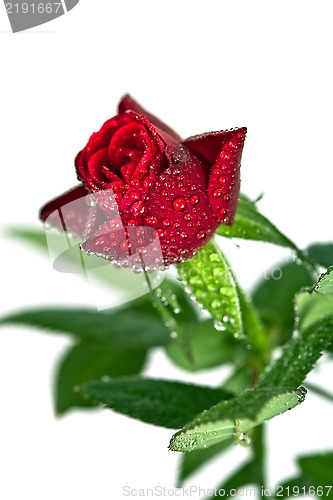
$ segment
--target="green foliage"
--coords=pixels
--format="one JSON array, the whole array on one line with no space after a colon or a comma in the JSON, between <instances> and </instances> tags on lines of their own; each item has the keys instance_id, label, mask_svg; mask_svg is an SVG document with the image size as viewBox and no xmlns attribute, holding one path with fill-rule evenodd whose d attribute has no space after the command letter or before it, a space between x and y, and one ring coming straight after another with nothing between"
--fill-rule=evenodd
<instances>
[{"instance_id":1,"label":"green foliage","mask_svg":"<svg viewBox=\"0 0 333 500\"><path fill-rule=\"evenodd\" d=\"M177 339L172 340L166 347L166 352L170 359L179 367L191 371L198 371L203 369L221 365L229 362L235 356L242 356L243 346L238 343L233 337L225 335L221 335L216 331L212 320L203 320L185 330L191 352L191 359L188 358Z\"/></svg>"},{"instance_id":2,"label":"green foliage","mask_svg":"<svg viewBox=\"0 0 333 500\"><path fill-rule=\"evenodd\" d=\"M252 485L255 484L261 487L261 465L258 461L251 459L235 471L226 481L219 485L216 489L222 493L220 494L218 493L209 499L224 497L222 498L235 496L231 490L239 489L250 484Z\"/></svg>"},{"instance_id":3,"label":"green foliage","mask_svg":"<svg viewBox=\"0 0 333 500\"><path fill-rule=\"evenodd\" d=\"M57 369L55 392L55 408L58 415L63 414L73 407L90 407L97 404L88 399L84 399L78 390L78 386L93 379L98 379L102 377L114 377L134 375L139 374L144 365L146 357L146 350L142 349L133 349L114 346L109 343L98 343L90 341L82 341L69 349L62 358Z\"/></svg>"},{"instance_id":4,"label":"green foliage","mask_svg":"<svg viewBox=\"0 0 333 500\"><path fill-rule=\"evenodd\" d=\"M327 268L333 265L333 243L316 243L311 245L307 248L307 252L312 259L318 264L322 266Z\"/></svg>"},{"instance_id":5,"label":"green foliage","mask_svg":"<svg viewBox=\"0 0 333 500\"><path fill-rule=\"evenodd\" d=\"M314 281L312 274L304 264L300 264L293 261L286 261L288 262L278 264L269 271L265 273L265 277L256 285L252 293L252 301L260 316L262 323L269 332L270 338L270 342L274 345L281 345L290 337L294 329L295 318L294 303L294 296L302 288L312 285Z\"/></svg>"},{"instance_id":6,"label":"green foliage","mask_svg":"<svg viewBox=\"0 0 333 500\"><path fill-rule=\"evenodd\" d=\"M266 242L289 248L299 253L299 251L293 242L282 233L265 217L258 211L256 205L248 199L244 197L241 197L239 203L235 219L231 227L221 224L217 230L218 235L230 238L239 238L249 240L253 240Z\"/></svg>"},{"instance_id":7,"label":"green foliage","mask_svg":"<svg viewBox=\"0 0 333 500\"><path fill-rule=\"evenodd\" d=\"M263 433L265 422L303 403L306 391L300 386L303 382L311 390L331 402L333 397L330 392L306 382L306 377L325 350L333 352L333 243L318 243L311 245L303 252L258 210L255 203L242 195L234 223L231 227L221 224L217 231L218 236L266 242L293 250L302 263L291 260L275 266L256 285L249 298L240 287L228 261L216 242L210 241L196 257L178 265L178 277L182 284L167 275L159 287L148 294L112 310L100 312L84 308L46 308L17 312L0 319L0 325L21 325L38 328L46 332L70 335L76 342L60 359L55 380L55 407L58 415L73 409L103 405L123 414L151 424L178 430L170 440L170 450L182 452L178 481L180 485L213 459L224 453L233 444L247 444L251 438L251 457L226 478L222 478L219 488L227 493L252 483L261 489L265 484L265 445ZM209 387L174 381L151 379L140 376L151 349L161 348L176 366L192 373L224 365L231 371L220 387ZM311 489L329 485L332 479L333 452L300 457L298 461L299 473L281 484L284 488L278 498L296 495L294 488L314 494ZM73 273L80 262L77 241L71 240L73 247L70 251L64 245L64 235L50 232L46 241L45 231L23 228L9 230L9 235L45 252L51 250ZM89 267L101 268L100 279L121 289L127 286L117 270L105 271L105 261L89 256ZM328 270L315 283L320 267ZM332 498L333 492L324 492L322 496ZM275 351L276 347L282 347L278 358Z\"/></svg>"},{"instance_id":8,"label":"green foliage","mask_svg":"<svg viewBox=\"0 0 333 500\"><path fill-rule=\"evenodd\" d=\"M173 436L170 443L170 449L173 451L190 451L211 446L219 442L232 437L236 435L236 439L240 441L244 438L244 433L246 433L258 425L296 406L304 401L305 393L303 389L292 389L285 387L274 387L270 388L264 388L250 389L236 397L228 401L224 401L204 411Z\"/></svg>"},{"instance_id":9,"label":"green foliage","mask_svg":"<svg viewBox=\"0 0 333 500\"><path fill-rule=\"evenodd\" d=\"M299 475L284 482L275 490L279 493L279 498L283 498L308 495L308 496L320 498L333 498L332 472L333 470L333 452L329 451L322 453L314 454L302 456L297 459L297 463L300 470Z\"/></svg>"},{"instance_id":10,"label":"green foliage","mask_svg":"<svg viewBox=\"0 0 333 500\"><path fill-rule=\"evenodd\" d=\"M46 308L42 309L30 310L10 315L1 319L0 324L12 324L36 327L52 333L56 333L69 334L78 339L83 340L111 341L116 345L126 346L136 348L146 348L156 346L166 345L170 341L169 331L160 320L144 313L137 313L134 315L129 315L127 310L109 311L101 311L77 308Z\"/></svg>"},{"instance_id":11,"label":"green foliage","mask_svg":"<svg viewBox=\"0 0 333 500\"><path fill-rule=\"evenodd\" d=\"M234 443L234 439L227 439L207 448L195 450L190 453L184 452L182 456L179 470L178 485L181 486L185 480L186 480L201 468L206 465L214 458L221 454L230 447Z\"/></svg>"},{"instance_id":12,"label":"green foliage","mask_svg":"<svg viewBox=\"0 0 333 500\"><path fill-rule=\"evenodd\" d=\"M216 328L222 331L226 331L239 338L244 337L239 298L235 280L229 264L227 260L217 245L210 241L198 254L197 256L178 265L178 275L180 279L200 305L210 313L216 322Z\"/></svg>"},{"instance_id":13,"label":"green foliage","mask_svg":"<svg viewBox=\"0 0 333 500\"><path fill-rule=\"evenodd\" d=\"M81 393L100 403L116 411L151 424L175 429L183 426L199 412L219 401L231 398L230 394L221 389L172 381L132 377L109 380L102 380L89 382L81 387Z\"/></svg>"}]
</instances>

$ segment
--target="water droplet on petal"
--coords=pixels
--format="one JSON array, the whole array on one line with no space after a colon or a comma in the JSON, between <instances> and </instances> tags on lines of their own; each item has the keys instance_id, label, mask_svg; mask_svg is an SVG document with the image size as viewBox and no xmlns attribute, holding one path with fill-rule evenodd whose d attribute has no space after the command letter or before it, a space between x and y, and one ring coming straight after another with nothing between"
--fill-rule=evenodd
<instances>
[{"instance_id":1,"label":"water droplet on petal","mask_svg":"<svg viewBox=\"0 0 333 500\"><path fill-rule=\"evenodd\" d=\"M145 205L142 201L137 201L133 203L130 209L130 211L134 217L135 216L142 215L145 211L146 210Z\"/></svg>"},{"instance_id":2,"label":"water droplet on petal","mask_svg":"<svg viewBox=\"0 0 333 500\"><path fill-rule=\"evenodd\" d=\"M165 219L162 221L162 225L165 227L169 227L171 225L171 221L169 219Z\"/></svg>"},{"instance_id":3,"label":"water droplet on petal","mask_svg":"<svg viewBox=\"0 0 333 500\"><path fill-rule=\"evenodd\" d=\"M222 196L223 192L223 190L221 189L216 189L212 192L214 193L212 194L214 198L218 198Z\"/></svg>"},{"instance_id":4,"label":"water droplet on petal","mask_svg":"<svg viewBox=\"0 0 333 500\"><path fill-rule=\"evenodd\" d=\"M205 238L206 236L206 231L202 230L201 230L199 231L198 231L196 235L196 239L201 240Z\"/></svg>"},{"instance_id":5,"label":"water droplet on petal","mask_svg":"<svg viewBox=\"0 0 333 500\"><path fill-rule=\"evenodd\" d=\"M187 204L184 198L176 198L173 202L173 208L178 212L186 210Z\"/></svg>"},{"instance_id":6,"label":"water droplet on petal","mask_svg":"<svg viewBox=\"0 0 333 500\"><path fill-rule=\"evenodd\" d=\"M200 200L198 195L194 195L190 197L190 201L192 205L196 205L198 204Z\"/></svg>"}]
</instances>

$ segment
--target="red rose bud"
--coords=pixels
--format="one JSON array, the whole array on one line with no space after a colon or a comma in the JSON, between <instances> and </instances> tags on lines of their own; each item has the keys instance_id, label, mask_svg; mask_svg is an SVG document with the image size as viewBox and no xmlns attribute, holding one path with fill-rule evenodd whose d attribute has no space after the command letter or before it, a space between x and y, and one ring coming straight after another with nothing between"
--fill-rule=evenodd
<instances>
[{"instance_id":1,"label":"red rose bud","mask_svg":"<svg viewBox=\"0 0 333 500\"><path fill-rule=\"evenodd\" d=\"M46 204L41 211L41 219L54 227L68 231L83 240L82 247L88 254L96 254L124 266L138 268L140 259L148 269L147 261L152 263L151 269L162 266L159 251L166 266L192 257L207 243L220 223L231 225L237 209L240 186L240 163L247 128L207 133L182 140L174 131L144 109L129 96L125 96L119 104L119 114L107 121L98 132L92 134L86 146L76 157L75 163L78 179L82 182L79 186Z\"/></svg>"}]
</instances>

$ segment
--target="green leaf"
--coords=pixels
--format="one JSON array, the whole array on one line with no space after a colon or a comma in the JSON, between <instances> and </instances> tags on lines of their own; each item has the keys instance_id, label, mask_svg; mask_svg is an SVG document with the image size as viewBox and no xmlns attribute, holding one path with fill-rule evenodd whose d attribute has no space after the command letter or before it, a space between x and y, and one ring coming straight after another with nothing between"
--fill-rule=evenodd
<instances>
[{"instance_id":1,"label":"green leaf","mask_svg":"<svg viewBox=\"0 0 333 500\"><path fill-rule=\"evenodd\" d=\"M65 354L61 360L58 367L56 376L55 399L55 408L58 415L63 414L73 407L86 407L97 406L90 400L84 399L80 393L74 389L84 383L104 376L115 377L139 374L143 367L146 357L146 351L142 349L125 349L120 347L116 347L109 344L84 341L70 348Z\"/></svg>"},{"instance_id":2,"label":"green leaf","mask_svg":"<svg viewBox=\"0 0 333 500\"><path fill-rule=\"evenodd\" d=\"M240 489L245 486L251 484L255 484L261 486L261 465L255 460L250 460L244 464L239 468L224 482L216 488L217 494L212 496L211 495L210 499L223 497L225 498L230 497L235 497L232 490L236 490ZM218 494L220 490L221 494Z\"/></svg>"},{"instance_id":3,"label":"green leaf","mask_svg":"<svg viewBox=\"0 0 333 500\"><path fill-rule=\"evenodd\" d=\"M231 392L236 395L237 395L245 391L251 384L253 376L253 369L247 364L242 363L238 363L239 360L237 360L237 364L235 369L230 375L224 382L222 387L226 390Z\"/></svg>"},{"instance_id":4,"label":"green leaf","mask_svg":"<svg viewBox=\"0 0 333 500\"><path fill-rule=\"evenodd\" d=\"M267 336L263 329L259 316L256 310L250 300L236 282L236 287L239 299L243 328L245 336L250 342L252 351L251 356L259 354L258 362L264 362L265 360L268 348Z\"/></svg>"},{"instance_id":5,"label":"green leaf","mask_svg":"<svg viewBox=\"0 0 333 500\"><path fill-rule=\"evenodd\" d=\"M285 412L287 410L293 408L305 400L304 389L292 389L284 387L275 388L253 389L248 390L230 401L224 401L201 413L191 422L173 436L170 443L170 449L173 451L190 451L211 446L219 442L234 436L241 442L243 434L265 421Z\"/></svg>"},{"instance_id":6,"label":"green leaf","mask_svg":"<svg viewBox=\"0 0 333 500\"><path fill-rule=\"evenodd\" d=\"M234 358L238 356L243 346L236 341L230 336L222 336L216 331L212 320L204 320L193 326L189 326L185 331L191 353L191 360L187 357L177 339L173 339L166 347L166 352L169 358L179 367L190 371L197 371L232 362Z\"/></svg>"},{"instance_id":7,"label":"green leaf","mask_svg":"<svg viewBox=\"0 0 333 500\"><path fill-rule=\"evenodd\" d=\"M221 454L229 447L235 442L231 439L225 440L210 447L209 448L196 450L190 453L185 452L182 456L179 472L178 487L181 487L185 480L196 472L214 458Z\"/></svg>"},{"instance_id":8,"label":"green leaf","mask_svg":"<svg viewBox=\"0 0 333 500\"><path fill-rule=\"evenodd\" d=\"M16 227L10 228L6 230L6 234L10 237L22 240L36 247L41 250L46 251L48 250L46 235L44 230L37 229L33 228L25 228Z\"/></svg>"},{"instance_id":9,"label":"green leaf","mask_svg":"<svg viewBox=\"0 0 333 500\"><path fill-rule=\"evenodd\" d=\"M297 295L296 300L296 310L298 314L298 327L300 330L304 330L308 328L312 325L323 320L328 317L333 317L333 295L323 295L314 293L310 294L309 292L304 292Z\"/></svg>"},{"instance_id":10,"label":"green leaf","mask_svg":"<svg viewBox=\"0 0 333 500\"><path fill-rule=\"evenodd\" d=\"M307 476L311 479L312 483L315 487L324 487L324 492L322 496L326 498L332 498L333 496L332 476L333 466L333 452L325 452L327 453L316 454L307 456L303 456L298 458L297 462L303 474ZM327 487L325 490L325 486L331 486L330 492ZM326 495L327 492L330 495Z\"/></svg>"},{"instance_id":11,"label":"green leaf","mask_svg":"<svg viewBox=\"0 0 333 500\"><path fill-rule=\"evenodd\" d=\"M312 259L320 265L327 268L333 264L333 243L329 242L330 243L319 243L313 244L307 248L307 252Z\"/></svg>"},{"instance_id":12,"label":"green leaf","mask_svg":"<svg viewBox=\"0 0 333 500\"><path fill-rule=\"evenodd\" d=\"M304 380L322 354L322 352L333 340L333 317L327 317L302 331L285 344L281 355L277 361L275 361L268 371L264 374L259 384L259 387L269 387L283 385L294 387L299 386Z\"/></svg>"},{"instance_id":13,"label":"green leaf","mask_svg":"<svg viewBox=\"0 0 333 500\"><path fill-rule=\"evenodd\" d=\"M81 393L99 402L116 411L151 424L171 428L178 428L182 426L199 412L219 401L229 398L230 394L218 388L194 385L173 381L142 378L128 378L116 379L108 381L94 381L81 386Z\"/></svg>"},{"instance_id":14,"label":"green leaf","mask_svg":"<svg viewBox=\"0 0 333 500\"><path fill-rule=\"evenodd\" d=\"M166 345L170 339L169 332L159 319L141 313L129 314L128 310L110 311L103 311L75 308L42 308L44 309L29 310L12 314L0 320L0 325L11 324L30 326L37 327L52 333L58 333L69 334L81 340L111 341L114 345L143 348Z\"/></svg>"},{"instance_id":15,"label":"green leaf","mask_svg":"<svg viewBox=\"0 0 333 500\"><path fill-rule=\"evenodd\" d=\"M210 241L198 254L197 256L182 263L177 266L179 279L182 280L190 294L194 296L198 303L210 313L216 322L216 328L220 330L226 331L239 338L243 338L243 329L240 306L235 280L228 262L218 246Z\"/></svg>"},{"instance_id":16,"label":"green leaf","mask_svg":"<svg viewBox=\"0 0 333 500\"><path fill-rule=\"evenodd\" d=\"M265 327L269 330L271 341L273 345L281 345L290 337L293 331L295 319L294 302L294 296L301 288L309 286L313 284L314 280L307 267L302 264L298 264L292 260L286 263L281 263L274 266L256 286L252 294L252 301L258 312L261 320Z\"/></svg>"},{"instance_id":17,"label":"green leaf","mask_svg":"<svg viewBox=\"0 0 333 500\"><path fill-rule=\"evenodd\" d=\"M321 294L333 294L333 266L332 266L328 268L327 272L321 275L317 283L313 289L314 292Z\"/></svg>"},{"instance_id":18,"label":"green leaf","mask_svg":"<svg viewBox=\"0 0 333 500\"><path fill-rule=\"evenodd\" d=\"M265 217L258 211L254 203L241 197L239 203L235 219L231 227L221 224L218 228L216 232L218 235L230 238L240 238L250 240L262 241L267 242L292 249L298 253L300 252L293 242L283 234Z\"/></svg>"}]
</instances>

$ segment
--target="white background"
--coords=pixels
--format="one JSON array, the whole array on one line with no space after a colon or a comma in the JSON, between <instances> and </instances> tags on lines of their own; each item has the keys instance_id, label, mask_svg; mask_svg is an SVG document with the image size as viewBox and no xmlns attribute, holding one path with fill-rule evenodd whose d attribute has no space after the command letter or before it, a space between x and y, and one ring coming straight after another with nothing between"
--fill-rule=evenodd
<instances>
[{"instance_id":1,"label":"white background","mask_svg":"<svg viewBox=\"0 0 333 500\"><path fill-rule=\"evenodd\" d=\"M27 32L13 35L3 8L0 15L1 73L0 111L1 209L1 314L29 305L48 304L89 304L87 290L75 277L57 274L46 259L32 250L5 237L2 229L14 225L38 225L38 210L43 202L76 184L73 160L92 132L114 114L118 98L127 91L184 136L245 125L249 130L242 163L242 191L253 197L266 192L259 208L301 247L315 240L332 240L331 210L332 170L332 11L330 2L284 1L145 1L81 0L78 6L66 15L50 23ZM6 500L122 499L122 487L174 486L179 455L166 451L171 431L145 425L107 411L92 413L73 413L60 420L54 420L51 397L51 380L56 360L69 340L18 328L1 328L0 336L0 498ZM333 448L331 427L332 411L327 404L310 395L302 406L276 419L269 425L271 454L269 476L272 485L295 472L293 454ZM226 244L228 254L244 286L249 286L264 268L287 253L269 246L248 243L239 249L233 244ZM235 463L241 463L248 451L236 448L189 483L208 488L218 484ZM182 377L200 382L218 384L224 372L214 370L197 377L181 374L157 352L148 370L153 377ZM332 378L327 363L322 362L313 377L323 383Z\"/></svg>"}]
</instances>

